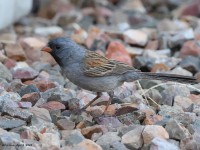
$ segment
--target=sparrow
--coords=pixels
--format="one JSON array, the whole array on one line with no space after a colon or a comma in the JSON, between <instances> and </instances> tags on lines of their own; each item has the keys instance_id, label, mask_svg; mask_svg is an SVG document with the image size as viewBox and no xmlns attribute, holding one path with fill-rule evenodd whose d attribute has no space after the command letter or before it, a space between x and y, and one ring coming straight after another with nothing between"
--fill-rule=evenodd
<instances>
[{"instance_id":1,"label":"sparrow","mask_svg":"<svg viewBox=\"0 0 200 150\"><path fill-rule=\"evenodd\" d=\"M194 77L186 76L171 74L160 73L142 72L138 70L133 67L118 61L109 59L95 52L88 50L81 46L77 44L69 38L58 37L49 41L47 45L41 50L51 54L51 55L55 60L61 68L64 75L72 82L76 85L84 89L95 92L97 93L96 97L81 109L84 110L89 106L102 95L102 92L107 92L110 97L107 105L105 110L107 109L113 98L114 94L114 89L120 86L125 82L132 82L136 80L143 79L154 80L171 81L183 83L187 83L191 84L198 83Z\"/></svg>"}]
</instances>

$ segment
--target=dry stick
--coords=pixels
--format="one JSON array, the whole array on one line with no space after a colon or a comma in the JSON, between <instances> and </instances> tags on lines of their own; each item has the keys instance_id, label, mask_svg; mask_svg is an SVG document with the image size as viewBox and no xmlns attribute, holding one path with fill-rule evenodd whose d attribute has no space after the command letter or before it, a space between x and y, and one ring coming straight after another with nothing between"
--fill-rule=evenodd
<instances>
[{"instance_id":1,"label":"dry stick","mask_svg":"<svg viewBox=\"0 0 200 150\"><path fill-rule=\"evenodd\" d=\"M141 85L138 80L136 81L138 85L140 90L142 91L142 95L143 95L147 104L148 106L149 104L149 103L145 94L144 95L144 91L141 86Z\"/></svg>"}]
</instances>

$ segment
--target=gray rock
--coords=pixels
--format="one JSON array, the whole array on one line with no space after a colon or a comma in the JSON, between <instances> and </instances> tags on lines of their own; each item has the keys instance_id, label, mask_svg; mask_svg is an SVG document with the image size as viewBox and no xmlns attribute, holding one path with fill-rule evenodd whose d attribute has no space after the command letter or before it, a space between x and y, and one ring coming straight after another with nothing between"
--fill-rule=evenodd
<instances>
[{"instance_id":1,"label":"gray rock","mask_svg":"<svg viewBox=\"0 0 200 150\"><path fill-rule=\"evenodd\" d=\"M194 74L198 72L199 70L200 72L200 59L198 57L192 56L188 56L184 57L182 61L181 61L179 65L183 68L193 73Z\"/></svg>"},{"instance_id":2,"label":"gray rock","mask_svg":"<svg viewBox=\"0 0 200 150\"><path fill-rule=\"evenodd\" d=\"M43 108L33 107L29 109L31 110L30 111L33 115L31 119L31 124L37 126L38 126L44 123L51 123L52 121L51 117L48 110Z\"/></svg>"},{"instance_id":3,"label":"gray rock","mask_svg":"<svg viewBox=\"0 0 200 150\"><path fill-rule=\"evenodd\" d=\"M19 102L21 100L21 96L17 93L11 92L6 92L6 91L0 94L0 101L7 101L11 100L15 102Z\"/></svg>"},{"instance_id":4,"label":"gray rock","mask_svg":"<svg viewBox=\"0 0 200 150\"><path fill-rule=\"evenodd\" d=\"M124 126L119 127L118 130L118 134L120 137L132 130L133 130L139 126L141 125L137 125L133 124L132 125Z\"/></svg>"},{"instance_id":5,"label":"gray rock","mask_svg":"<svg viewBox=\"0 0 200 150\"><path fill-rule=\"evenodd\" d=\"M117 132L108 132L106 133L99 138L96 142L96 143L102 147L104 149L109 149L111 147L111 143L115 142L116 141L121 141L121 138L119 137Z\"/></svg>"},{"instance_id":6,"label":"gray rock","mask_svg":"<svg viewBox=\"0 0 200 150\"><path fill-rule=\"evenodd\" d=\"M35 92L38 93L40 92L36 85L30 84L30 85L22 87L22 89L20 91L20 95L23 96L23 95Z\"/></svg>"},{"instance_id":7,"label":"gray rock","mask_svg":"<svg viewBox=\"0 0 200 150\"><path fill-rule=\"evenodd\" d=\"M70 99L75 97L75 91L71 90L65 90L61 87L55 87L57 88L53 88L48 90L43 93L42 94L41 96L44 100L49 101L62 101L60 102L65 101L65 102L68 101Z\"/></svg>"},{"instance_id":8,"label":"gray rock","mask_svg":"<svg viewBox=\"0 0 200 150\"><path fill-rule=\"evenodd\" d=\"M40 72L44 70L47 70L51 68L51 65L49 63L41 62L33 62L32 67L36 70Z\"/></svg>"},{"instance_id":9,"label":"gray rock","mask_svg":"<svg viewBox=\"0 0 200 150\"><path fill-rule=\"evenodd\" d=\"M173 144L168 142L168 141L158 137L157 137L153 139L151 143L150 150L179 150L179 148L175 145Z\"/></svg>"},{"instance_id":10,"label":"gray rock","mask_svg":"<svg viewBox=\"0 0 200 150\"><path fill-rule=\"evenodd\" d=\"M116 142L112 142L111 145L111 149L118 150L128 150L130 149L126 148L126 146L122 143L118 141L114 141Z\"/></svg>"},{"instance_id":11,"label":"gray rock","mask_svg":"<svg viewBox=\"0 0 200 150\"><path fill-rule=\"evenodd\" d=\"M187 76L193 76L192 73L185 69L184 69L179 66L175 68L168 72L170 74L184 75Z\"/></svg>"},{"instance_id":12,"label":"gray rock","mask_svg":"<svg viewBox=\"0 0 200 150\"><path fill-rule=\"evenodd\" d=\"M81 142L85 139L84 137L79 130L62 130L61 133L61 139L64 140L66 145L75 145Z\"/></svg>"},{"instance_id":13,"label":"gray rock","mask_svg":"<svg viewBox=\"0 0 200 150\"><path fill-rule=\"evenodd\" d=\"M0 117L0 128L7 129L11 129L25 125L26 125L26 122L22 120L13 118Z\"/></svg>"},{"instance_id":14,"label":"gray rock","mask_svg":"<svg viewBox=\"0 0 200 150\"><path fill-rule=\"evenodd\" d=\"M167 123L165 128L169 134L170 138L177 139L177 140L181 140L185 138L188 138L190 135L191 137L191 135L187 129L180 123L179 123L175 120L171 119L173 120L171 120Z\"/></svg>"},{"instance_id":15,"label":"gray rock","mask_svg":"<svg viewBox=\"0 0 200 150\"><path fill-rule=\"evenodd\" d=\"M194 132L200 133L200 117L197 117L193 123L193 129L196 131Z\"/></svg>"},{"instance_id":16,"label":"gray rock","mask_svg":"<svg viewBox=\"0 0 200 150\"><path fill-rule=\"evenodd\" d=\"M5 79L1 78L0 79L0 89L2 86L5 90L9 90L8 89L10 85L9 84Z\"/></svg>"},{"instance_id":17,"label":"gray rock","mask_svg":"<svg viewBox=\"0 0 200 150\"><path fill-rule=\"evenodd\" d=\"M143 89L148 89L161 83L162 83L162 81L154 80L141 80L139 81ZM162 86L159 86L155 88L156 90L161 91L164 89Z\"/></svg>"},{"instance_id":18,"label":"gray rock","mask_svg":"<svg viewBox=\"0 0 200 150\"><path fill-rule=\"evenodd\" d=\"M12 75L10 71L0 62L0 78L6 79L7 81L11 81L12 79Z\"/></svg>"},{"instance_id":19,"label":"gray rock","mask_svg":"<svg viewBox=\"0 0 200 150\"><path fill-rule=\"evenodd\" d=\"M1 142L0 146L0 149L3 150L17 149L17 147L20 149L20 148L24 148L22 146L16 146L22 144L21 139L19 134L11 132L0 132L0 144ZM13 145L12 147L10 146Z\"/></svg>"},{"instance_id":20,"label":"gray rock","mask_svg":"<svg viewBox=\"0 0 200 150\"><path fill-rule=\"evenodd\" d=\"M162 116L166 119L166 123L167 122L168 122L167 120L169 119L174 119L179 122L184 124L185 125L192 124L190 123L194 122L195 118L196 118L196 114L194 113L183 112L182 108L177 106L173 106L173 107L171 106L163 105L160 107L160 111L157 113Z\"/></svg>"},{"instance_id":21,"label":"gray rock","mask_svg":"<svg viewBox=\"0 0 200 150\"><path fill-rule=\"evenodd\" d=\"M170 48L172 48L176 46L182 45L185 41L194 39L194 32L192 28L188 28L190 29L186 29L178 32L170 38L169 44Z\"/></svg>"},{"instance_id":22,"label":"gray rock","mask_svg":"<svg viewBox=\"0 0 200 150\"><path fill-rule=\"evenodd\" d=\"M178 106L183 107L181 108L185 111L189 110L189 109L193 103L192 100L186 97L180 96L175 96L174 101L174 106Z\"/></svg>"},{"instance_id":23,"label":"gray rock","mask_svg":"<svg viewBox=\"0 0 200 150\"><path fill-rule=\"evenodd\" d=\"M167 105L172 106L173 102L175 96L179 95L180 96L186 97L190 95L190 91L187 87L183 86L175 85L170 85L172 86L167 86L165 90L161 93L162 97L161 105L162 104L163 104Z\"/></svg>"},{"instance_id":24,"label":"gray rock","mask_svg":"<svg viewBox=\"0 0 200 150\"><path fill-rule=\"evenodd\" d=\"M59 66L55 66L55 67L48 70L44 70L48 72L50 76L49 79L51 80L60 83L58 84L63 86L65 84L65 80L60 71L60 67Z\"/></svg>"},{"instance_id":25,"label":"gray rock","mask_svg":"<svg viewBox=\"0 0 200 150\"><path fill-rule=\"evenodd\" d=\"M56 122L57 127L61 130L71 130L75 128L75 122L73 122L68 119L61 119Z\"/></svg>"},{"instance_id":26,"label":"gray rock","mask_svg":"<svg viewBox=\"0 0 200 150\"><path fill-rule=\"evenodd\" d=\"M10 89L9 87L10 91L20 93L20 92L23 86L24 88L25 84L22 83L20 79L16 79L12 80L12 82L10 84Z\"/></svg>"},{"instance_id":27,"label":"gray rock","mask_svg":"<svg viewBox=\"0 0 200 150\"><path fill-rule=\"evenodd\" d=\"M113 128L117 128L123 125L118 119L119 118L113 117L97 117L99 118L95 118L95 122L96 120L98 124L107 126Z\"/></svg>"},{"instance_id":28,"label":"gray rock","mask_svg":"<svg viewBox=\"0 0 200 150\"><path fill-rule=\"evenodd\" d=\"M32 112L31 114L28 110L24 110L20 108L14 108L6 105L4 106L3 106L2 110L2 114L11 115L9 116L16 117L22 119L26 121L30 121L30 120L32 116Z\"/></svg>"},{"instance_id":29,"label":"gray rock","mask_svg":"<svg viewBox=\"0 0 200 150\"><path fill-rule=\"evenodd\" d=\"M139 126L134 129L130 131L122 136L122 142L127 148L134 149L138 149L142 147L143 143L142 133L144 128L144 126Z\"/></svg>"}]
</instances>

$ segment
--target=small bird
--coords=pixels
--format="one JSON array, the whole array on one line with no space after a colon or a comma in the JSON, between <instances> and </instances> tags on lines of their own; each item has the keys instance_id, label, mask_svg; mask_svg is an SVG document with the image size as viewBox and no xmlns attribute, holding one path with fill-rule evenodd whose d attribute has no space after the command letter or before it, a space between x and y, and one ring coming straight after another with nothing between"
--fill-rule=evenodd
<instances>
[{"instance_id":1,"label":"small bird","mask_svg":"<svg viewBox=\"0 0 200 150\"><path fill-rule=\"evenodd\" d=\"M95 52L90 51L77 44L69 38L58 37L49 41L47 46L41 50L51 54L51 55L59 65L64 75L72 82L78 86L82 88L87 90L96 92L97 96L86 105L86 106L81 109L84 110L89 106L96 100L101 96L102 92L107 92L110 97L107 105L105 110L107 109L113 98L114 94L114 89L120 86L125 82L130 82L141 79L171 81L183 83L188 83L192 84L197 83L197 80L193 77L177 75L172 74L158 73L142 72L138 70L133 67L123 63L115 60L111 60Z\"/></svg>"}]
</instances>

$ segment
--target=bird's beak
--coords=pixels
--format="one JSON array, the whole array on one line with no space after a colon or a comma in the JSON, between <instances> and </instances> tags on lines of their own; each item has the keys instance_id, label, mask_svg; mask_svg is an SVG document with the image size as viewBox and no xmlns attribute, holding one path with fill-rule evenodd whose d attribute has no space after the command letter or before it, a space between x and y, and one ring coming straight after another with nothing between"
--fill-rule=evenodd
<instances>
[{"instance_id":1,"label":"bird's beak","mask_svg":"<svg viewBox=\"0 0 200 150\"><path fill-rule=\"evenodd\" d=\"M47 47L44 47L40 50L43 51L48 52L48 53L52 52L52 49L50 47L46 46Z\"/></svg>"}]
</instances>

